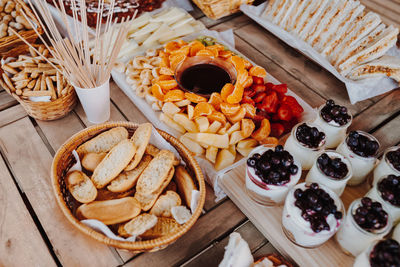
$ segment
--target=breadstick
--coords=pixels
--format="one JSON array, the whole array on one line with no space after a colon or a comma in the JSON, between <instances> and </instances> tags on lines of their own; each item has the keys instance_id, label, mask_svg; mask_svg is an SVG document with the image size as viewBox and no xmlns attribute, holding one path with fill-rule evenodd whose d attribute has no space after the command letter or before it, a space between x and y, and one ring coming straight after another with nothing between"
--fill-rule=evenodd
<instances>
[{"instance_id":1,"label":"breadstick","mask_svg":"<svg viewBox=\"0 0 400 267\"><path fill-rule=\"evenodd\" d=\"M57 70L53 68L54 69L48 70L43 71L44 74L47 75L52 76L50 75L55 75L57 72Z\"/></svg>"},{"instance_id":2,"label":"breadstick","mask_svg":"<svg viewBox=\"0 0 400 267\"><path fill-rule=\"evenodd\" d=\"M22 80L15 83L15 88L17 89L21 89L26 88L26 87L29 82L29 80Z\"/></svg>"},{"instance_id":3,"label":"breadstick","mask_svg":"<svg viewBox=\"0 0 400 267\"><path fill-rule=\"evenodd\" d=\"M14 92L16 90L12 82L8 76L4 73L2 73L2 76L5 82L12 92Z\"/></svg>"},{"instance_id":4,"label":"breadstick","mask_svg":"<svg viewBox=\"0 0 400 267\"><path fill-rule=\"evenodd\" d=\"M27 90L22 93L23 97L24 96L52 96L52 92L48 91L33 91Z\"/></svg>"},{"instance_id":5,"label":"breadstick","mask_svg":"<svg viewBox=\"0 0 400 267\"><path fill-rule=\"evenodd\" d=\"M46 77L47 76L43 75L41 80L41 84L40 89L41 91L45 91L47 89L46 86Z\"/></svg>"},{"instance_id":6,"label":"breadstick","mask_svg":"<svg viewBox=\"0 0 400 267\"><path fill-rule=\"evenodd\" d=\"M36 80L34 79L32 80L28 83L27 88L31 89L35 86L36 82Z\"/></svg>"},{"instance_id":7,"label":"breadstick","mask_svg":"<svg viewBox=\"0 0 400 267\"><path fill-rule=\"evenodd\" d=\"M40 75L36 81L36 83L33 89L35 91L39 91L41 86L41 81L42 77Z\"/></svg>"},{"instance_id":8,"label":"breadstick","mask_svg":"<svg viewBox=\"0 0 400 267\"><path fill-rule=\"evenodd\" d=\"M4 70L12 74L17 74L18 72L18 71L6 64L5 64L2 66L3 70Z\"/></svg>"},{"instance_id":9,"label":"breadstick","mask_svg":"<svg viewBox=\"0 0 400 267\"><path fill-rule=\"evenodd\" d=\"M23 93L21 89L17 89L15 92L16 94L20 96L21 94L22 96L22 92Z\"/></svg>"},{"instance_id":10,"label":"breadstick","mask_svg":"<svg viewBox=\"0 0 400 267\"><path fill-rule=\"evenodd\" d=\"M37 78L39 76L39 72L37 71L33 71L30 76L32 76L30 77L34 79Z\"/></svg>"},{"instance_id":11,"label":"breadstick","mask_svg":"<svg viewBox=\"0 0 400 267\"><path fill-rule=\"evenodd\" d=\"M59 72L57 72L56 75L56 84L57 94L60 98L63 88L62 83L61 76Z\"/></svg>"},{"instance_id":12,"label":"breadstick","mask_svg":"<svg viewBox=\"0 0 400 267\"><path fill-rule=\"evenodd\" d=\"M2 79L0 77L0 86L6 90L10 95L11 93L10 88L6 85Z\"/></svg>"},{"instance_id":13,"label":"breadstick","mask_svg":"<svg viewBox=\"0 0 400 267\"><path fill-rule=\"evenodd\" d=\"M28 62L24 62L23 65L23 67L37 68L37 64L35 63Z\"/></svg>"},{"instance_id":14,"label":"breadstick","mask_svg":"<svg viewBox=\"0 0 400 267\"><path fill-rule=\"evenodd\" d=\"M32 47L29 47L29 51L32 57L36 57L37 55L35 51Z\"/></svg>"},{"instance_id":15,"label":"breadstick","mask_svg":"<svg viewBox=\"0 0 400 267\"><path fill-rule=\"evenodd\" d=\"M46 82L48 90L52 92L51 99L53 100L57 99L57 95L54 87L53 84L52 79L51 81L50 77L46 77Z\"/></svg>"},{"instance_id":16,"label":"breadstick","mask_svg":"<svg viewBox=\"0 0 400 267\"><path fill-rule=\"evenodd\" d=\"M13 76L11 79L11 80L15 82L28 79L28 77L27 73L21 72L19 73L18 74Z\"/></svg>"},{"instance_id":17,"label":"breadstick","mask_svg":"<svg viewBox=\"0 0 400 267\"><path fill-rule=\"evenodd\" d=\"M23 64L27 62L23 61L14 61L16 62L11 62L7 63L7 65L13 68L18 68L22 66L23 66Z\"/></svg>"}]
</instances>

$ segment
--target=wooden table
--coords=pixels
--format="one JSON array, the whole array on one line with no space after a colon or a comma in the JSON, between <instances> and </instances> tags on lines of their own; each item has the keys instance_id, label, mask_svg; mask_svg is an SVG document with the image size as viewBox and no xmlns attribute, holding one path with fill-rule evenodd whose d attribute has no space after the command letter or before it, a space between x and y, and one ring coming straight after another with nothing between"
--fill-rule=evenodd
<instances>
[{"instance_id":1,"label":"wooden table","mask_svg":"<svg viewBox=\"0 0 400 267\"><path fill-rule=\"evenodd\" d=\"M197 266L217 266L221 259L230 234L234 231L239 232L248 242L255 257L276 251L239 209L227 198L215 204L212 189L208 187L204 213L192 229L174 244L159 252L137 254L108 247L96 242L77 231L65 219L55 201L50 184L50 167L54 153L63 142L76 132L90 125L80 105L65 118L51 122L37 121L29 117L20 105L4 91L0 91L0 262L0 266L53 266L57 265L70 266L174 266L178 265ZM354 116L354 120L351 129L362 129L375 135L380 141L383 148L400 143L400 89L350 106L344 85L330 74L279 40L245 16L238 14L216 21L206 18L197 8L192 14L210 28L217 30L234 29L237 49L263 67L280 81L287 83L291 89L313 106L318 106L330 98L343 105L348 106ZM111 120L129 120L135 122L146 122L145 117L113 82L111 88ZM400 26L400 0L361 0L368 8L384 15L383 20Z\"/></svg>"}]
</instances>

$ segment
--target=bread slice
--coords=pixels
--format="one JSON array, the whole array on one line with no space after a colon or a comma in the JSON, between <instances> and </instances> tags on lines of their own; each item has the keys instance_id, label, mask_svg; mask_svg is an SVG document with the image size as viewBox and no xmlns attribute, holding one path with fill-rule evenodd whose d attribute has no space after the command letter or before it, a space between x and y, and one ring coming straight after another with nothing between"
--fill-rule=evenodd
<instances>
[{"instance_id":1,"label":"bread slice","mask_svg":"<svg viewBox=\"0 0 400 267\"><path fill-rule=\"evenodd\" d=\"M81 158L85 154L91 152L95 153L106 152L110 151L113 147L121 141L128 138L129 134L125 127L117 127L100 134L88 141L83 144L77 148L77 152Z\"/></svg>"},{"instance_id":2,"label":"bread slice","mask_svg":"<svg viewBox=\"0 0 400 267\"><path fill-rule=\"evenodd\" d=\"M140 175L143 171L148 165L152 159L153 158L149 155L144 155L141 161L138 166L136 166L133 170L127 171L125 171L120 174L113 180L111 182L107 187L107 189L113 192L123 192L130 189L135 186Z\"/></svg>"},{"instance_id":3,"label":"bread slice","mask_svg":"<svg viewBox=\"0 0 400 267\"><path fill-rule=\"evenodd\" d=\"M171 233L175 231L179 228L179 224L173 219L171 218L159 217L157 222L155 226L152 228L143 233L141 236L144 239L153 239L161 237Z\"/></svg>"},{"instance_id":4,"label":"bread slice","mask_svg":"<svg viewBox=\"0 0 400 267\"><path fill-rule=\"evenodd\" d=\"M126 197L131 196L133 197L136 190L134 189L136 188L131 188L131 189L124 192L116 193L110 191L106 188L102 188L104 189L100 189L96 190L98 191L97 195L96 200L100 201L102 200L106 200L117 199Z\"/></svg>"},{"instance_id":5,"label":"bread slice","mask_svg":"<svg viewBox=\"0 0 400 267\"><path fill-rule=\"evenodd\" d=\"M96 199L97 195L97 190L96 188L88 176L84 173L80 171L73 171L69 173L68 172L66 180L67 186L70 192L74 198L78 201L82 203L88 203Z\"/></svg>"},{"instance_id":6,"label":"bread slice","mask_svg":"<svg viewBox=\"0 0 400 267\"><path fill-rule=\"evenodd\" d=\"M99 153L89 152L83 156L83 158L81 161L81 165L87 170L93 172L98 165L104 158L107 154L108 153L103 152Z\"/></svg>"},{"instance_id":7,"label":"bread slice","mask_svg":"<svg viewBox=\"0 0 400 267\"><path fill-rule=\"evenodd\" d=\"M110 225L127 221L139 215L141 210L140 204L135 198L131 197L126 197L124 198L101 201L95 201L88 204L84 204L80 206L77 210L77 217L81 219L95 219L100 221L107 225Z\"/></svg>"},{"instance_id":8,"label":"bread slice","mask_svg":"<svg viewBox=\"0 0 400 267\"><path fill-rule=\"evenodd\" d=\"M154 215L146 213L144 213L134 218L125 224L119 226L118 232L125 236L128 234L130 236L137 236L142 234L155 226L158 220L158 218Z\"/></svg>"},{"instance_id":9,"label":"bread slice","mask_svg":"<svg viewBox=\"0 0 400 267\"><path fill-rule=\"evenodd\" d=\"M106 156L96 168L93 173L92 180L97 188L102 188L119 175L124 168L126 167L133 157L136 151L134 144L130 140L126 139L117 144Z\"/></svg>"},{"instance_id":10,"label":"bread slice","mask_svg":"<svg viewBox=\"0 0 400 267\"><path fill-rule=\"evenodd\" d=\"M171 151L165 150L161 150L151 161L140 176L137 183L136 190L142 194L147 195L152 194L158 190L168 176L170 170L173 166L174 155Z\"/></svg>"},{"instance_id":11,"label":"bread slice","mask_svg":"<svg viewBox=\"0 0 400 267\"><path fill-rule=\"evenodd\" d=\"M143 194L139 192L135 192L135 197L139 202L141 204L142 210L147 211L151 209L155 203L159 196L164 190L170 182L171 181L175 171L176 170L172 167L169 173L167 178L158 190L152 194Z\"/></svg>"},{"instance_id":12,"label":"bread slice","mask_svg":"<svg viewBox=\"0 0 400 267\"><path fill-rule=\"evenodd\" d=\"M154 157L160 152L160 149L151 144L148 144L146 148L145 153L150 155ZM180 164L180 160L174 155L174 160L173 164L174 166L178 166Z\"/></svg>"},{"instance_id":13,"label":"bread slice","mask_svg":"<svg viewBox=\"0 0 400 267\"><path fill-rule=\"evenodd\" d=\"M126 171L133 170L139 163L142 158L150 139L152 129L152 125L149 123L144 123L139 126L136 130L131 138L132 143L133 142L137 149L136 153L132 160L125 169Z\"/></svg>"},{"instance_id":14,"label":"bread slice","mask_svg":"<svg viewBox=\"0 0 400 267\"><path fill-rule=\"evenodd\" d=\"M192 191L197 189L195 184L192 178L184 167L180 165L176 169L175 175L174 179L177 185L178 189L178 191L183 198L187 206L191 207Z\"/></svg>"},{"instance_id":15,"label":"bread slice","mask_svg":"<svg viewBox=\"0 0 400 267\"><path fill-rule=\"evenodd\" d=\"M185 206L176 206L171 208L171 212L172 216L179 224L183 224L187 222L191 217L192 215L188 208Z\"/></svg>"},{"instance_id":16,"label":"bread slice","mask_svg":"<svg viewBox=\"0 0 400 267\"><path fill-rule=\"evenodd\" d=\"M180 195L173 191L167 191L167 192L159 197L152 208L151 207L150 213L160 217L170 217L172 216L171 212L171 208L176 206L180 206L181 204L181 200Z\"/></svg>"}]
</instances>

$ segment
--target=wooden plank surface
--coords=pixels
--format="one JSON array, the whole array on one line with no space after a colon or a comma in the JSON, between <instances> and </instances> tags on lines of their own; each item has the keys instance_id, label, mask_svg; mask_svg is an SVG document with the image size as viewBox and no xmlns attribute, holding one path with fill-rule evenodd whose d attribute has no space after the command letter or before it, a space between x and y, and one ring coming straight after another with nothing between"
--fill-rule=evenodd
<instances>
[{"instance_id":1,"label":"wooden plank surface","mask_svg":"<svg viewBox=\"0 0 400 267\"><path fill-rule=\"evenodd\" d=\"M0 184L0 266L56 266L56 265L42 237L30 215L6 166L0 155L0 171L1 175Z\"/></svg>"}]
</instances>

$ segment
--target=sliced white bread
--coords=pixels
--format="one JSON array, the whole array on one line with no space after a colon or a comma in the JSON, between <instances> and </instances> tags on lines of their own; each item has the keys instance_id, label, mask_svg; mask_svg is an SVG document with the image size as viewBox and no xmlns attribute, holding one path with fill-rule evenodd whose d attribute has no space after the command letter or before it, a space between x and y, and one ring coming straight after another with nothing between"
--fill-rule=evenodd
<instances>
[{"instance_id":1,"label":"sliced white bread","mask_svg":"<svg viewBox=\"0 0 400 267\"><path fill-rule=\"evenodd\" d=\"M159 217L157 222L155 226L142 234L140 238L147 239L153 239L161 237L171 233L175 231L179 228L179 224L173 219L171 218Z\"/></svg>"},{"instance_id":2,"label":"sliced white bread","mask_svg":"<svg viewBox=\"0 0 400 267\"><path fill-rule=\"evenodd\" d=\"M124 198L101 201L94 201L90 203L81 205L77 210L77 217L80 219L95 219L100 221L107 225L110 225L127 221L139 215L141 210L140 204L135 198L131 197L126 197Z\"/></svg>"},{"instance_id":3,"label":"sliced white bread","mask_svg":"<svg viewBox=\"0 0 400 267\"><path fill-rule=\"evenodd\" d=\"M142 173L139 178L136 186L136 190L142 194L149 195L157 191L167 178L169 174L170 169L173 167L174 155L171 151L165 150L161 150L151 161Z\"/></svg>"},{"instance_id":4,"label":"sliced white bread","mask_svg":"<svg viewBox=\"0 0 400 267\"><path fill-rule=\"evenodd\" d=\"M89 152L83 156L83 158L81 161L82 166L87 170L93 172L98 165L104 158L107 154L108 153L103 152L99 153Z\"/></svg>"},{"instance_id":5,"label":"sliced white bread","mask_svg":"<svg viewBox=\"0 0 400 267\"><path fill-rule=\"evenodd\" d=\"M271 15L274 9L276 9L276 7L279 3L279 0L270 0L268 3L268 4L264 11L262 12L261 17L265 18L266 19L270 19L272 17Z\"/></svg>"},{"instance_id":6,"label":"sliced white bread","mask_svg":"<svg viewBox=\"0 0 400 267\"><path fill-rule=\"evenodd\" d=\"M129 140L125 139L119 143L113 148L111 150L100 163L93 172L92 179L93 182L97 188L102 188L119 175L123 169L127 166L132 159L136 151L135 145Z\"/></svg>"},{"instance_id":7,"label":"sliced white bread","mask_svg":"<svg viewBox=\"0 0 400 267\"><path fill-rule=\"evenodd\" d=\"M77 148L77 152L81 158L85 154L91 152L95 153L106 152L110 151L113 147L121 141L128 138L129 134L125 127L116 127L100 134L88 141L83 144Z\"/></svg>"},{"instance_id":8,"label":"sliced white bread","mask_svg":"<svg viewBox=\"0 0 400 267\"><path fill-rule=\"evenodd\" d=\"M141 161L138 166L137 166L132 170L128 171L124 171L120 174L113 180L111 182L107 187L107 189L113 192L123 192L128 190L134 187L136 184L139 177L143 171L148 165L152 159L152 156L148 155L144 155Z\"/></svg>"},{"instance_id":9,"label":"sliced white bread","mask_svg":"<svg viewBox=\"0 0 400 267\"><path fill-rule=\"evenodd\" d=\"M145 153L150 155L154 157L160 152L160 149L151 144L148 144L146 148ZM174 160L173 164L174 166L178 166L180 164L180 160L174 155Z\"/></svg>"},{"instance_id":10,"label":"sliced white bread","mask_svg":"<svg viewBox=\"0 0 400 267\"><path fill-rule=\"evenodd\" d=\"M167 191L167 192L159 197L150 211L150 214L152 214L159 217L170 217L172 216L171 209L172 208L176 206L180 206L181 204L181 200L180 195L173 191Z\"/></svg>"},{"instance_id":11,"label":"sliced white bread","mask_svg":"<svg viewBox=\"0 0 400 267\"><path fill-rule=\"evenodd\" d=\"M303 8L304 9L300 11L297 17L291 30L291 33L295 35L297 35L302 28L303 28L304 24L305 23L308 16L319 2L321 1L317 0L308 0L310 1L306 1L306 3Z\"/></svg>"},{"instance_id":12,"label":"sliced white bread","mask_svg":"<svg viewBox=\"0 0 400 267\"><path fill-rule=\"evenodd\" d=\"M97 200L99 201L104 200L117 199L126 197L131 196L133 197L136 190L134 189L136 188L131 188L131 189L124 192L116 193L110 191L106 188L101 188L103 189L98 189L98 193L96 199Z\"/></svg>"},{"instance_id":13,"label":"sliced white bread","mask_svg":"<svg viewBox=\"0 0 400 267\"><path fill-rule=\"evenodd\" d=\"M291 14L287 20L285 27L285 30L289 31L289 32L294 28L296 21L303 12L306 6L308 6L308 5L310 1L308 0L299 0L297 5L294 8Z\"/></svg>"},{"instance_id":14,"label":"sliced white bread","mask_svg":"<svg viewBox=\"0 0 400 267\"><path fill-rule=\"evenodd\" d=\"M137 149L136 153L132 160L125 169L126 171L133 170L139 163L142 158L148 144L151 136L152 126L150 123L146 123L139 125L139 126L136 130L131 138L132 143L133 142Z\"/></svg>"},{"instance_id":15,"label":"sliced white bread","mask_svg":"<svg viewBox=\"0 0 400 267\"><path fill-rule=\"evenodd\" d=\"M120 225L118 232L120 232L125 235L127 234L131 236L137 236L142 234L155 226L158 220L158 218L154 215L146 213L143 213L126 223L127 224Z\"/></svg>"},{"instance_id":16,"label":"sliced white bread","mask_svg":"<svg viewBox=\"0 0 400 267\"><path fill-rule=\"evenodd\" d=\"M172 216L179 224L183 224L187 222L191 217L192 215L189 209L185 206L175 206L171 208L171 212Z\"/></svg>"},{"instance_id":17,"label":"sliced white bread","mask_svg":"<svg viewBox=\"0 0 400 267\"><path fill-rule=\"evenodd\" d=\"M184 167L180 165L180 166L176 167L175 175L174 179L177 185L178 189L178 191L182 197L184 201L188 207L191 207L192 195L192 191L197 189L195 184L192 178Z\"/></svg>"},{"instance_id":18,"label":"sliced white bread","mask_svg":"<svg viewBox=\"0 0 400 267\"><path fill-rule=\"evenodd\" d=\"M322 17L322 15L328 7L330 0L323 0L318 2L318 3L313 10L309 13L307 18L302 28L299 32L298 35L302 40L306 40L309 34L312 33L315 28L318 24Z\"/></svg>"},{"instance_id":19,"label":"sliced white bread","mask_svg":"<svg viewBox=\"0 0 400 267\"><path fill-rule=\"evenodd\" d=\"M400 83L400 59L397 57L384 55L380 58L367 63L361 65L353 69L348 75L349 79L357 80L374 77L381 77L386 76L391 78L395 80Z\"/></svg>"},{"instance_id":20,"label":"sliced white bread","mask_svg":"<svg viewBox=\"0 0 400 267\"><path fill-rule=\"evenodd\" d=\"M287 21L289 18L291 13L294 9L298 2L297 0L289 0L289 2L285 8L284 7L284 12L276 17L276 20L274 17L274 23L278 24L280 27L284 27L285 26Z\"/></svg>"},{"instance_id":21,"label":"sliced white bread","mask_svg":"<svg viewBox=\"0 0 400 267\"><path fill-rule=\"evenodd\" d=\"M66 181L67 186L70 192L75 199L79 202L84 203L88 203L96 199L97 195L97 190L96 188L88 176L84 173L80 171L72 171L67 174Z\"/></svg>"}]
</instances>

